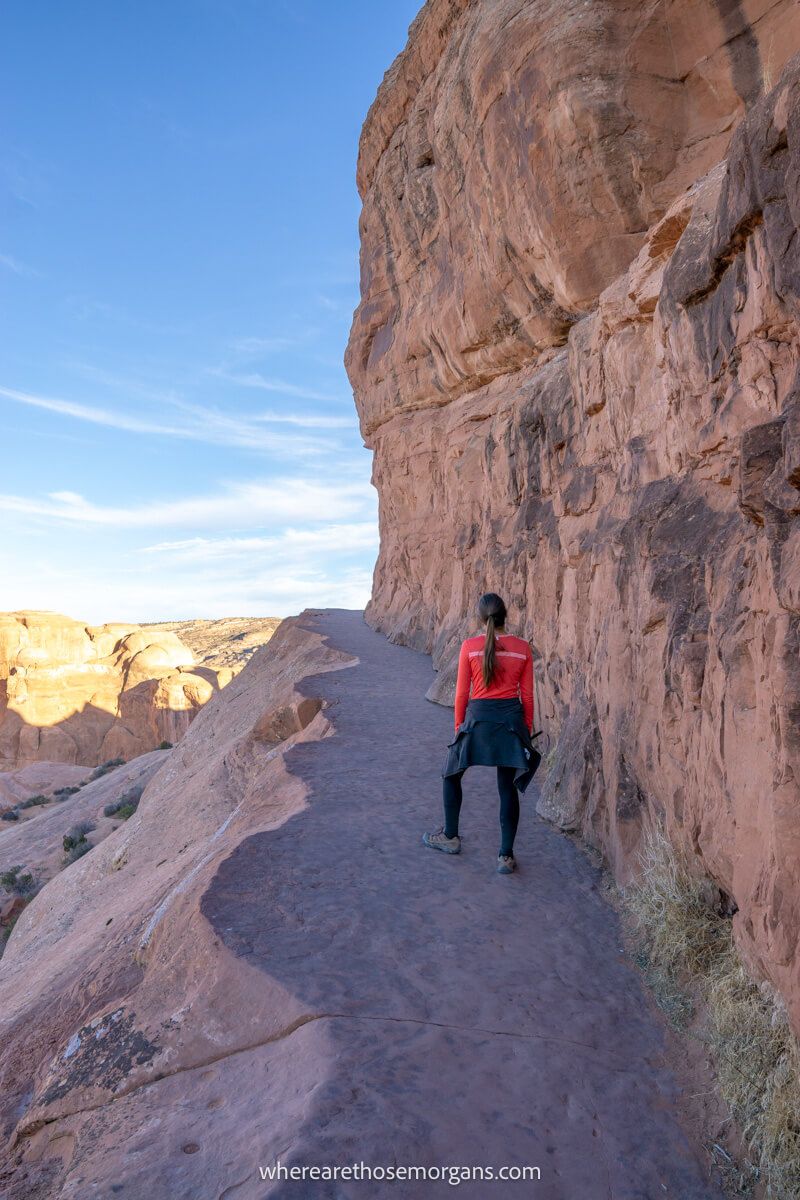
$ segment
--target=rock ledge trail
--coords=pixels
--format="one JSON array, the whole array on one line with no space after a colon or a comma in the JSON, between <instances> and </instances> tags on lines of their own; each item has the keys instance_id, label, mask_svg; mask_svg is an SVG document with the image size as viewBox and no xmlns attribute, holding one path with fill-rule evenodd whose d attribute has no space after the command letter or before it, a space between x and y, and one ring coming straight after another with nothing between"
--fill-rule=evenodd
<instances>
[{"instance_id":1,"label":"rock ledge trail","mask_svg":"<svg viewBox=\"0 0 800 1200\"><path fill-rule=\"evenodd\" d=\"M260 1194L280 1197L529 1196L543 1200L712 1200L717 1196L677 1122L675 1081L663 1064L662 1032L650 1011L635 972L625 958L616 914L601 895L601 875L573 843L535 817L532 788L524 799L517 845L519 872L510 878L496 875L497 823L493 769L475 768L465 778L461 856L443 856L420 846L422 831L440 824L440 771L453 713L423 698L433 676L429 656L390 643L368 627L361 612L312 609L302 620L334 646L358 657L355 666L306 678L299 691L326 700L335 735L288 748L285 763L308 789L308 806L277 828L248 837L221 865L203 899L201 909L227 947L292 993L308 1012L296 1028L299 1083L309 1083L301 1026L324 1025L330 1056L282 1160L285 1165L313 1164L539 1166L542 1180L527 1183L359 1182L266 1184ZM256 1098L269 1125L268 1091Z\"/></svg>"}]
</instances>

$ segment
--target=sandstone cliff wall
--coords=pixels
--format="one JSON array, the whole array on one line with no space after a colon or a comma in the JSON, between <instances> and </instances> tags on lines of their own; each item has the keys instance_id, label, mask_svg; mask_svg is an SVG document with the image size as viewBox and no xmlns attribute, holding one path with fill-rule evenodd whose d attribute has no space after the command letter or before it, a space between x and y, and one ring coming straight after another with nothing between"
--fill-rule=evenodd
<instances>
[{"instance_id":1,"label":"sandstone cliff wall","mask_svg":"<svg viewBox=\"0 0 800 1200\"><path fill-rule=\"evenodd\" d=\"M440 672L435 698L450 701L457 641L470 629L475 596L489 587L506 595L515 625L535 647L538 713L552 746L540 798L540 811L604 849L620 879L629 878L644 829L659 819L716 882L750 967L781 990L800 1029L800 788L800 345L800 60L800 18L795 4L660 4L431 1L421 12L367 119L360 152L362 301L354 320L347 361L380 499L381 546L367 619L394 639L432 650Z\"/></svg>"},{"instance_id":2,"label":"sandstone cliff wall","mask_svg":"<svg viewBox=\"0 0 800 1200\"><path fill-rule=\"evenodd\" d=\"M57 613L0 613L0 769L7 770L39 761L93 765L118 756L129 758L153 749L163 740L174 742L182 737L199 708L232 677L232 670L196 666L193 652L172 632L116 623L93 628Z\"/></svg>"}]
</instances>

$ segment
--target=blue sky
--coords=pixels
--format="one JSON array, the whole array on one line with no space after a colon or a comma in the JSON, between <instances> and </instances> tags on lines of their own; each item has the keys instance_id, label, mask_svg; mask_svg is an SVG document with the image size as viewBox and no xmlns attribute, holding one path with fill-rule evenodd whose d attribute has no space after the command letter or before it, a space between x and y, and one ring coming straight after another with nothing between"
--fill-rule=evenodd
<instances>
[{"instance_id":1,"label":"blue sky","mask_svg":"<svg viewBox=\"0 0 800 1200\"><path fill-rule=\"evenodd\" d=\"M342 358L358 288L358 198L354 182L358 132L384 71L402 46L420 0L139 0L132 4L11 0L4 8L0 174L0 397L4 463L0 483L0 609L47 608L96 622L232 615L288 615L308 605L363 606L377 549L376 502Z\"/></svg>"}]
</instances>

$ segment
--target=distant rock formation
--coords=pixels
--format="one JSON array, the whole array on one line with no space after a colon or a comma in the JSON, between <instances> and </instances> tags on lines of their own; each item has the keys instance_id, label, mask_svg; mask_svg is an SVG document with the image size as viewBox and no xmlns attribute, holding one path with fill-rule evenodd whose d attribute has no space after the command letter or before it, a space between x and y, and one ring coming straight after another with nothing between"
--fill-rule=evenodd
<instances>
[{"instance_id":1,"label":"distant rock formation","mask_svg":"<svg viewBox=\"0 0 800 1200\"><path fill-rule=\"evenodd\" d=\"M231 678L240 671L254 653L270 639L280 623L280 618L222 618L153 623L142 627L149 633L159 633L163 631L174 633L192 652L198 665L216 670L221 682L227 669Z\"/></svg>"},{"instance_id":2,"label":"distant rock formation","mask_svg":"<svg viewBox=\"0 0 800 1200\"><path fill-rule=\"evenodd\" d=\"M268 639L278 622L245 622L245 627L222 631L218 643L232 637L248 640L243 653L226 649L225 665L214 660L214 638L201 629L218 622L185 622L185 628L203 644L203 661L198 663L190 647L167 627L114 624L93 627L49 611L0 614L0 771L40 761L91 766L116 757L130 758L157 748L162 741L177 742L197 712L219 688L227 684L255 647Z\"/></svg>"},{"instance_id":3,"label":"distant rock formation","mask_svg":"<svg viewBox=\"0 0 800 1200\"><path fill-rule=\"evenodd\" d=\"M386 75L363 131L357 176L362 197L362 298L346 359L380 498L381 545L367 619L391 638L432 651L440 672L433 698L451 702L457 643L470 630L477 594L490 588L507 596L514 625L535 647L538 718L551 740L540 803L542 813L604 849L619 879L631 877L644 830L659 820L719 887L746 960L784 994L800 1030L800 788L800 57L800 11L793 2L748 6L716 3L634 6L583 0L429 0L412 27L408 45Z\"/></svg>"}]
</instances>

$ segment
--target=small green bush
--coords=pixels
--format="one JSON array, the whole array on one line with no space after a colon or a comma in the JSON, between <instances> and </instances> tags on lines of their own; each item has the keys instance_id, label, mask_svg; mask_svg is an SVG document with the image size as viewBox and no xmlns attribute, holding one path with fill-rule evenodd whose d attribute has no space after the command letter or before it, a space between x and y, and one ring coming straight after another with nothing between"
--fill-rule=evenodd
<instances>
[{"instance_id":1,"label":"small green bush","mask_svg":"<svg viewBox=\"0 0 800 1200\"><path fill-rule=\"evenodd\" d=\"M49 798L42 794L36 794L19 803L18 808L21 809L26 809L32 807L44 805L50 802Z\"/></svg>"},{"instance_id":2,"label":"small green bush","mask_svg":"<svg viewBox=\"0 0 800 1200\"><path fill-rule=\"evenodd\" d=\"M34 889L34 879L31 873L24 871L23 865L18 865L0 874L0 886L11 892L15 892L20 895L25 895Z\"/></svg>"},{"instance_id":3,"label":"small green bush","mask_svg":"<svg viewBox=\"0 0 800 1200\"><path fill-rule=\"evenodd\" d=\"M95 829L94 823L90 821L81 821L69 828L63 837L63 847L65 852L69 852L81 843L86 841L86 835Z\"/></svg>"},{"instance_id":4,"label":"small green bush","mask_svg":"<svg viewBox=\"0 0 800 1200\"><path fill-rule=\"evenodd\" d=\"M61 801L76 793L80 790L78 786L68 786L54 790L54 796Z\"/></svg>"},{"instance_id":5,"label":"small green bush","mask_svg":"<svg viewBox=\"0 0 800 1200\"><path fill-rule=\"evenodd\" d=\"M6 947L20 914L18 914L13 918L0 930L0 958L1 958L6 948Z\"/></svg>"},{"instance_id":6,"label":"small green bush","mask_svg":"<svg viewBox=\"0 0 800 1200\"><path fill-rule=\"evenodd\" d=\"M0 886L10 891L15 889L18 875L22 868L22 864L11 868L0 874Z\"/></svg>"},{"instance_id":7,"label":"small green bush","mask_svg":"<svg viewBox=\"0 0 800 1200\"><path fill-rule=\"evenodd\" d=\"M4 821L13 822L19 820L19 815L16 809L12 808L0 814L0 819Z\"/></svg>"},{"instance_id":8,"label":"small green bush","mask_svg":"<svg viewBox=\"0 0 800 1200\"><path fill-rule=\"evenodd\" d=\"M105 806L103 812L105 817L118 816L122 816L122 810L125 809L129 810L122 819L127 819L137 808L143 791L143 787L138 786L128 790L115 801L110 803Z\"/></svg>"},{"instance_id":9,"label":"small green bush","mask_svg":"<svg viewBox=\"0 0 800 1200\"><path fill-rule=\"evenodd\" d=\"M87 853L93 848L91 843L84 838L71 847L66 854L64 858L65 865L69 865Z\"/></svg>"},{"instance_id":10,"label":"small green bush","mask_svg":"<svg viewBox=\"0 0 800 1200\"><path fill-rule=\"evenodd\" d=\"M158 749L165 750L173 748L173 743L167 740L162 740L159 745Z\"/></svg>"},{"instance_id":11,"label":"small green bush","mask_svg":"<svg viewBox=\"0 0 800 1200\"><path fill-rule=\"evenodd\" d=\"M89 777L89 781L93 781L100 778L111 771L124 764L125 760L121 756L107 761L95 768Z\"/></svg>"}]
</instances>

